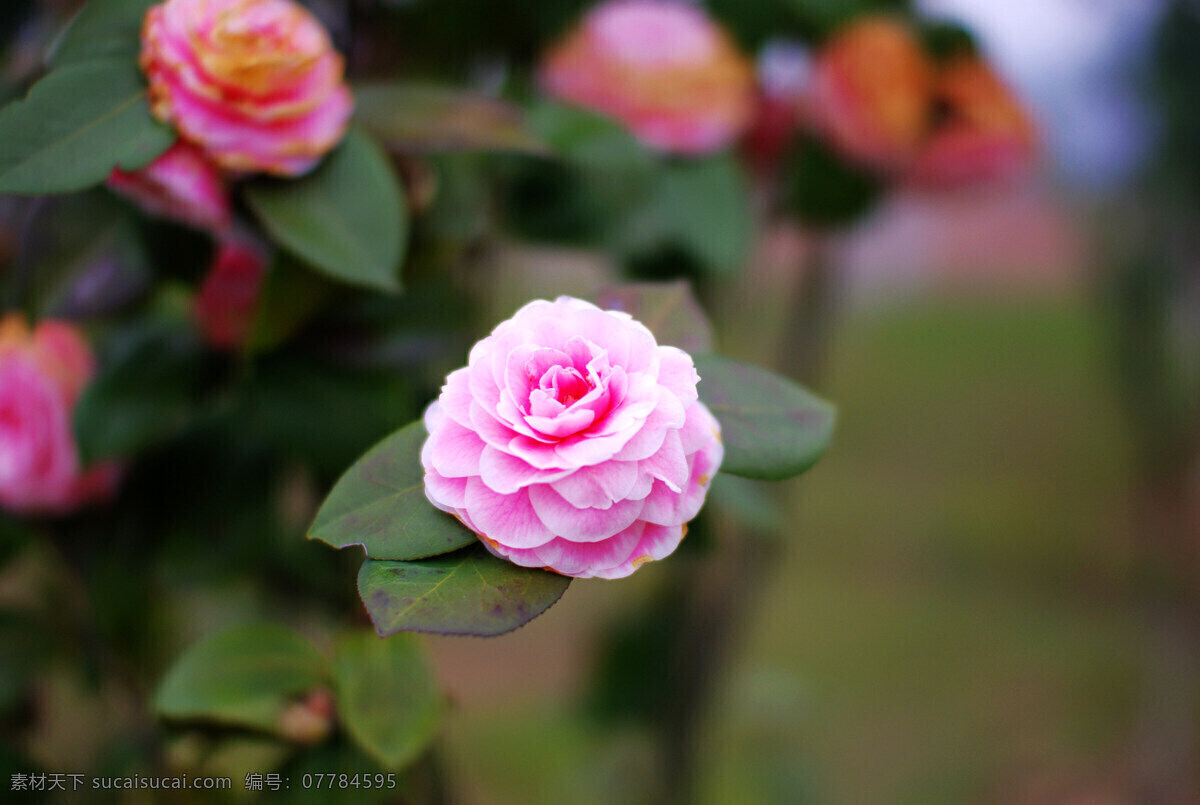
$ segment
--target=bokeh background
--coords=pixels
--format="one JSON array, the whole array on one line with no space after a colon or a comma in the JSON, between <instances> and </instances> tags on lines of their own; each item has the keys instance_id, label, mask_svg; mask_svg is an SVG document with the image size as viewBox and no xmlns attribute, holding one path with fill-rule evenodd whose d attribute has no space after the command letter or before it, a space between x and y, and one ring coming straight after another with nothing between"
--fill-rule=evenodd
<instances>
[{"instance_id":1,"label":"bokeh background","mask_svg":"<svg viewBox=\"0 0 1200 805\"><path fill-rule=\"evenodd\" d=\"M795 312L793 292L817 249L834 267L836 317L816 388L840 407L835 446L814 471L786 485L770 573L744 578L732 635L712 673L712 696L694 727L701 757L695 800L704 803L1180 803L1200 801L1200 538L1200 465L1184 436L1200 426L1200 273L1195 226L1200 172L1200 5L1191 0L919 0L916 14L963 25L1032 113L1040 139L1037 166L1021 180L948 194L893 191L864 218L831 239L783 216L759 224L745 270L702 293L725 353L769 365ZM603 671L614 628L653 619L669 569L664 561L619 582L577 582L545 616L502 640L427 638L452 706L439 747L453 801L472 804L639 802L656 771L652 736L604 691L638 697L643 715L676 684L670 669L634 648L621 685L605 687ZM576 18L584 2L489 4L464 0L312 1L343 44L357 13L373 22L371 46L349 46L351 65L378 71L398 52L406 70L500 94L534 55ZM73 768L97 768L137 709L67 662L39 678L33 705L5 734L22 753ZM499 321L530 297L591 293L619 276L612 256L511 237L459 271L480 307L479 322ZM138 676L151 681L190 635L266 613L304 624L323 616L285 607L263 590L264 561L257 574L173 575L172 634L134 632L146 644ZM710 2L749 48L812 47L805 21L849 18L876 5L822 0ZM7 5L5 72L14 93L75 3L63 0ZM48 563L31 553L0 571L0 603L19 607Z\"/></svg>"}]
</instances>

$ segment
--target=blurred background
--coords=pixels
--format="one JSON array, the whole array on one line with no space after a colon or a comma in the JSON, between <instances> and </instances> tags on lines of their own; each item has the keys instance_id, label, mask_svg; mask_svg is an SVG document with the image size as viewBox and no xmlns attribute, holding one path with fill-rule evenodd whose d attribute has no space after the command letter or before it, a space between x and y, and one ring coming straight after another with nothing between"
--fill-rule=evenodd
<instances>
[{"instance_id":1,"label":"blurred background","mask_svg":"<svg viewBox=\"0 0 1200 805\"><path fill-rule=\"evenodd\" d=\"M798 315L796 290L818 263L835 285L821 305L820 369L805 378L840 409L834 447L813 472L784 485L769 533L749 550L771 567L739 578L714 610L692 612L691 628L721 630L716 661L704 661L703 710L685 725L696 745L694 801L705 803L1200 803L1200 241L1200 5L1190 0L920 0L916 3L814 0L715 0L706 6L765 72L779 57L802 85L826 37L858 16L880 10L961 27L1027 110L1037 129L1037 159L1020 177L939 193L898 183L834 227L783 209L757 215L743 268L714 278L657 254L639 261L556 236L558 223L521 209L520 166L496 158L514 212L502 240L466 249L448 271L473 302L475 338L531 297L593 293L620 276L694 280L725 353L764 364L779 364ZM674 586L704 584L697 556L684 554L617 582L579 582L543 617L503 639L426 639L451 705L438 750L452 801L467 803L639 802L657 774L655 723L678 718L670 692L688 680L653 649L671 641L654 617ZM524 102L531 59L576 22L585 2L486 4L460 0L312 0L356 71L367 76L401 71ZM72 768L95 768L132 705L80 680L69 663L37 679L31 705L5 734L21 755ZM166 574L175 584L170 637L151 631L141 675L148 685L188 636L265 611L319 635L325 614L287 609L265 592L273 565L265 560L239 575ZM79 2L7 3L5 73L12 94L35 71L45 44ZM473 228L470 163L434 162L449 207L436 235ZM19 606L42 562L32 554L0 571L0 602ZM343 563L324 599L349 612L353 569ZM432 377L462 361L454 340L427 368ZM417 414L434 380L403 398L409 416ZM302 513L313 493L304 483L288 487ZM324 546L297 544L322 562Z\"/></svg>"}]
</instances>

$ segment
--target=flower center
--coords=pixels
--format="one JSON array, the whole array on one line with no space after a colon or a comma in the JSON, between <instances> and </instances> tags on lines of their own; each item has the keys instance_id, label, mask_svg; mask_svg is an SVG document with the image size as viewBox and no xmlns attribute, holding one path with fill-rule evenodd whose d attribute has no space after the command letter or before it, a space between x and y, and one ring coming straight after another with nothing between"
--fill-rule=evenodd
<instances>
[{"instance_id":1,"label":"flower center","mask_svg":"<svg viewBox=\"0 0 1200 805\"><path fill-rule=\"evenodd\" d=\"M568 407L591 391L593 386L575 367L553 366L541 377L538 387L564 406Z\"/></svg>"}]
</instances>

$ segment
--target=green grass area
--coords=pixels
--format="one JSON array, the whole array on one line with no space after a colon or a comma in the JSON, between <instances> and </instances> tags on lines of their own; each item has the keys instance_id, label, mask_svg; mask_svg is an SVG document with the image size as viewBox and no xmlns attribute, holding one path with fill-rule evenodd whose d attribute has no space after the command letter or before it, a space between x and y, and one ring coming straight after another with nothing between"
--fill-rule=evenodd
<instances>
[{"instance_id":1,"label":"green grass area","mask_svg":"<svg viewBox=\"0 0 1200 805\"><path fill-rule=\"evenodd\" d=\"M827 394L840 405L840 427L834 448L817 470L789 487L795 533L737 657L707 737L705 793L708 802L952 803L993 801L1028 780L1097 766L1127 748L1135 713L1140 629L1128 595L1130 563L1127 444L1105 371L1100 337L1084 300L1062 299L988 301L946 297L850 319L840 331ZM564 712L516 685L521 701L457 712L449 737L450 753L478 802L557 802L584 778L563 771L602 756L626 784L638 778L638 737L590 735ZM586 775L593 783L605 773L593 767Z\"/></svg>"}]
</instances>

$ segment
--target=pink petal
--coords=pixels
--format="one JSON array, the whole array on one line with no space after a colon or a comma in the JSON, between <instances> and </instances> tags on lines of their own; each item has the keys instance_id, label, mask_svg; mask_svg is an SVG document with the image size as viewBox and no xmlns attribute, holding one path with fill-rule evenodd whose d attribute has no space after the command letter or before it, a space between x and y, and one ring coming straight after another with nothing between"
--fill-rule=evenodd
<instances>
[{"instance_id":1,"label":"pink petal","mask_svg":"<svg viewBox=\"0 0 1200 805\"><path fill-rule=\"evenodd\" d=\"M466 491L466 508L479 533L509 548L535 548L548 542L556 536L539 517L530 502L529 489L524 489L512 495L503 495L493 492L478 478L469 478Z\"/></svg>"},{"instance_id":2,"label":"pink petal","mask_svg":"<svg viewBox=\"0 0 1200 805\"><path fill-rule=\"evenodd\" d=\"M684 526L662 526L647 524L640 540L631 552L627 560L616 567L605 570L598 570L593 573L594 577L609 579L625 578L644 563L662 559L674 552L684 537Z\"/></svg>"},{"instance_id":3,"label":"pink petal","mask_svg":"<svg viewBox=\"0 0 1200 805\"><path fill-rule=\"evenodd\" d=\"M514 456L489 445L483 449L479 465L481 481L490 489L501 494L511 494L533 484L552 483L570 474L573 470L547 470L536 468Z\"/></svg>"},{"instance_id":4,"label":"pink petal","mask_svg":"<svg viewBox=\"0 0 1200 805\"><path fill-rule=\"evenodd\" d=\"M685 453L677 430L670 430L666 434L662 447L653 456L638 463L638 469L641 474L649 475L664 482L670 490L677 493L681 492L688 479L689 470L688 459Z\"/></svg>"},{"instance_id":5,"label":"pink petal","mask_svg":"<svg viewBox=\"0 0 1200 805\"><path fill-rule=\"evenodd\" d=\"M594 542L611 537L637 520L644 502L629 500L617 502L607 509L579 508L572 505L549 486L534 486L529 488L529 498L538 517L555 535L574 542Z\"/></svg>"},{"instance_id":6,"label":"pink petal","mask_svg":"<svg viewBox=\"0 0 1200 805\"><path fill-rule=\"evenodd\" d=\"M578 508L608 509L614 502L628 498L638 484L639 470L637 462L611 461L592 467L581 468L570 475L553 483L551 487L571 505Z\"/></svg>"}]
</instances>

